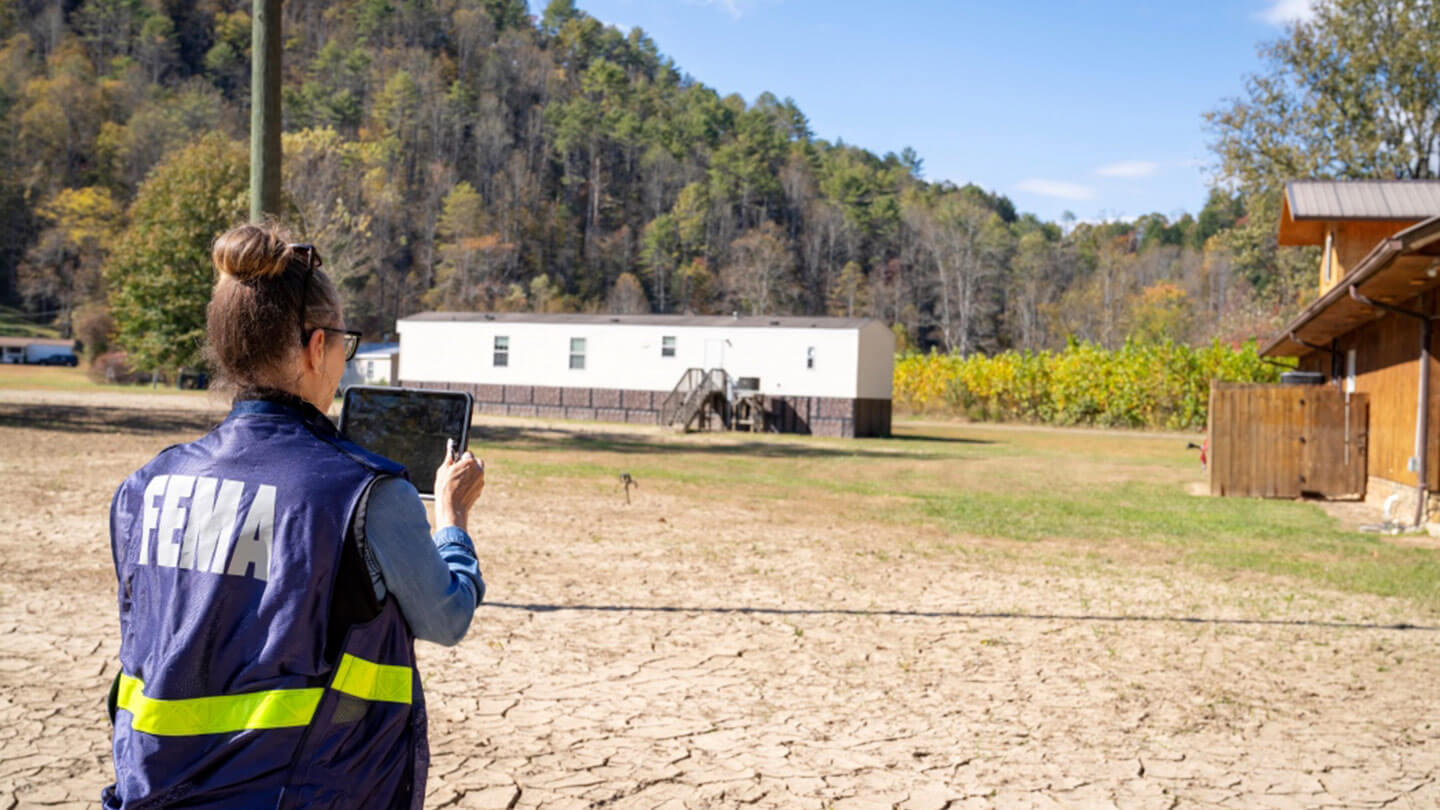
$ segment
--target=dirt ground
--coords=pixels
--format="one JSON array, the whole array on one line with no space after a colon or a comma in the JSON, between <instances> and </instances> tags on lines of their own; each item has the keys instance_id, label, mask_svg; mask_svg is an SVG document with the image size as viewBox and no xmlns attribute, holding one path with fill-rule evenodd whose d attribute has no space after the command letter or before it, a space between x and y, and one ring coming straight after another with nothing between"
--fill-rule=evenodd
<instances>
[{"instance_id":1,"label":"dirt ground","mask_svg":"<svg viewBox=\"0 0 1440 810\"><path fill-rule=\"evenodd\" d=\"M427 808L603 808L1335 807L1440 808L1440 628L1406 601L1315 591L1291 598L1257 577L1181 577L1153 568L1089 571L963 554L919 555L900 550L925 528L842 522L804 503L696 498L644 483L628 507L616 491L541 478L506 477L504 464L491 464L481 510L471 521L489 591L468 638L454 649L421 644L434 756ZM166 444L194 437L214 420L205 398L140 396L99 406L93 396L0 391L0 807L92 807L111 773L103 698L116 666L118 637L105 511L115 484Z\"/></svg>"}]
</instances>

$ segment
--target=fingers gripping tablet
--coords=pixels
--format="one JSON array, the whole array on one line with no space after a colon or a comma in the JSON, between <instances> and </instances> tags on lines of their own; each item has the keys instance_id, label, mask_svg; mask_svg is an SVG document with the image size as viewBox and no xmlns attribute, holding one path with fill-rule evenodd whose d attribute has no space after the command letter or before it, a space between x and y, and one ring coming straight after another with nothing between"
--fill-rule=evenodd
<instances>
[{"instance_id":1,"label":"fingers gripping tablet","mask_svg":"<svg viewBox=\"0 0 1440 810\"><path fill-rule=\"evenodd\" d=\"M345 391L340 424L341 433L360 446L406 466L417 490L423 495L434 495L436 460L456 458L466 451L473 400L469 393L374 386L352 386Z\"/></svg>"}]
</instances>

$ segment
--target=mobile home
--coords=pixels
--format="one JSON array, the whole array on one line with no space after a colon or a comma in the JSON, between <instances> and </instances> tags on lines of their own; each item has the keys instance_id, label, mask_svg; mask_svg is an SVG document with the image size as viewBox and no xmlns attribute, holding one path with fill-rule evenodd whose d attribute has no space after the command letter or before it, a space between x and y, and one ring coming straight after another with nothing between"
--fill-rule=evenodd
<instances>
[{"instance_id":1,"label":"mobile home","mask_svg":"<svg viewBox=\"0 0 1440 810\"><path fill-rule=\"evenodd\" d=\"M537 314L425 312L399 320L401 385L470 390L481 413L659 424L674 416L666 407L698 379L711 381L715 395L732 404L743 399L764 408L763 423L768 430L838 436L882 436L890 433L894 351L894 334L879 320L813 317Z\"/></svg>"}]
</instances>

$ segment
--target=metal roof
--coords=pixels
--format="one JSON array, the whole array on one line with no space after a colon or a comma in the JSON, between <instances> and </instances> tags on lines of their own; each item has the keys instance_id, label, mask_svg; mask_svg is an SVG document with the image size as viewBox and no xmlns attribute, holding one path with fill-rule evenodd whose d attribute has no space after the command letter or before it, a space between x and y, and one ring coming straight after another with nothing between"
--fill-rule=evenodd
<instances>
[{"instance_id":1,"label":"metal roof","mask_svg":"<svg viewBox=\"0 0 1440 810\"><path fill-rule=\"evenodd\" d=\"M777 316L645 315L613 315L552 313L422 312L401 319L402 323L408 321L446 321L553 324L700 327L724 328L729 327L848 329L857 329L879 322L872 319L831 317Z\"/></svg>"},{"instance_id":2,"label":"metal roof","mask_svg":"<svg viewBox=\"0 0 1440 810\"><path fill-rule=\"evenodd\" d=\"M1440 180L1367 180L1333 181L1306 180L1289 182L1286 187L1286 199L1291 217L1296 220L1318 219L1326 220L1364 219L1389 220L1424 219L1440 214Z\"/></svg>"},{"instance_id":3,"label":"metal roof","mask_svg":"<svg viewBox=\"0 0 1440 810\"><path fill-rule=\"evenodd\" d=\"M357 351L352 360L366 359L370 360L381 359L387 359L399 353L399 343L372 343L368 344L362 343L357 347Z\"/></svg>"},{"instance_id":4,"label":"metal roof","mask_svg":"<svg viewBox=\"0 0 1440 810\"><path fill-rule=\"evenodd\" d=\"M32 337L7 337L0 337L0 347L21 347L34 345L39 346L73 347L75 341L66 339L56 339Z\"/></svg>"}]
</instances>

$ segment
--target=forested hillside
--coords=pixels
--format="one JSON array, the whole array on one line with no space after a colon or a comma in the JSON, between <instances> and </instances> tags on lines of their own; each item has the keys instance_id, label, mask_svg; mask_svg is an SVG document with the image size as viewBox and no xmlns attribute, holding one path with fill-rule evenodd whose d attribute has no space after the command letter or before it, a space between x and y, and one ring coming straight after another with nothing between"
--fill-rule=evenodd
<instances>
[{"instance_id":1,"label":"forested hillside","mask_svg":"<svg viewBox=\"0 0 1440 810\"><path fill-rule=\"evenodd\" d=\"M609 28L565 0L530 10L522 0L308 0L285 4L285 221L320 248L345 293L350 321L376 337L393 330L394 319L419 309L867 314L898 325L913 344L967 352L1062 346L1071 337L1114 347L1130 336L1194 340L1247 338L1297 306L1297 287L1261 261L1237 262L1223 234L1246 215L1240 198L1214 191L1199 215L1172 222L1157 214L1118 224L1051 223L1017 212L1007 198L977 187L926 181L921 155L883 154L814 137L797 102L766 93L752 101L719 94L675 65L643 31ZM133 316L156 306L196 307L160 287L135 289L164 274L206 275L204 234L243 216L249 95L250 0L0 0L0 298L98 345L112 329L110 308ZM143 320L120 332L122 342L174 334ZM167 366L194 359L186 350L141 352Z\"/></svg>"}]
</instances>

